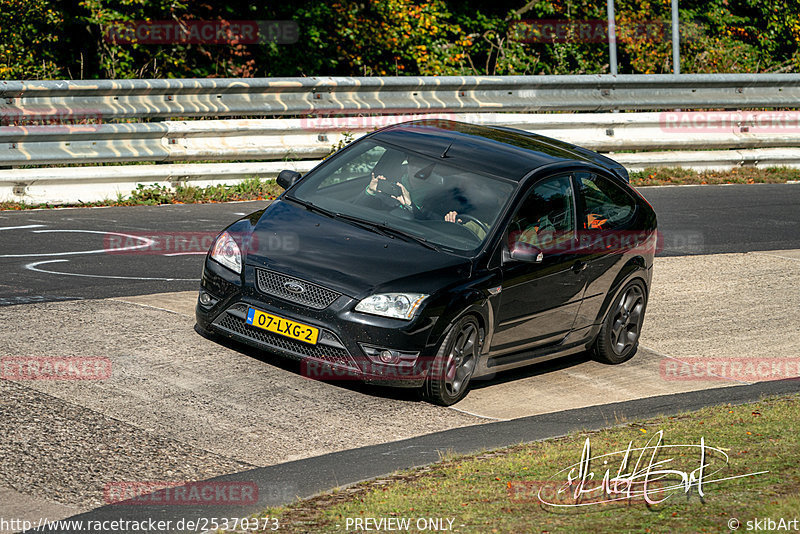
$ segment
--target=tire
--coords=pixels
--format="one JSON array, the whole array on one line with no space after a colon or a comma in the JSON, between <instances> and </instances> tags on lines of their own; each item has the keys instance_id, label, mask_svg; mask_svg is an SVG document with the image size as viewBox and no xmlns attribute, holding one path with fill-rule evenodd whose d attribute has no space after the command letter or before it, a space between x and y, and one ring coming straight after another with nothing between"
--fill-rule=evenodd
<instances>
[{"instance_id":1,"label":"tire","mask_svg":"<svg viewBox=\"0 0 800 534\"><path fill-rule=\"evenodd\" d=\"M474 317L468 315L455 322L439 348L428 375L424 389L424 394L429 401L444 406L449 406L464 398L468 392L471 378L476 368L482 335L478 322Z\"/></svg>"},{"instance_id":2,"label":"tire","mask_svg":"<svg viewBox=\"0 0 800 534\"><path fill-rule=\"evenodd\" d=\"M596 359L604 363L613 364L621 364L634 356L638 348L638 343L644 318L648 296L646 287L641 279L635 279L624 286L611 305L597 337L594 342L592 350Z\"/></svg>"}]
</instances>

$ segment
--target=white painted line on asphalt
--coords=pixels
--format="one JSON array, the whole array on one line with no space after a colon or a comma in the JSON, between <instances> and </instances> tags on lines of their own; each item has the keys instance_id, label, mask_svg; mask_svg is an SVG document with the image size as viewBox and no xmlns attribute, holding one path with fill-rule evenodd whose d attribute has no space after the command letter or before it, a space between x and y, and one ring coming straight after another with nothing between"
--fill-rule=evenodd
<instances>
[{"instance_id":1,"label":"white painted line on asphalt","mask_svg":"<svg viewBox=\"0 0 800 534\"><path fill-rule=\"evenodd\" d=\"M120 236L140 240L144 242L140 245L134 245L126 247L110 249L107 248L91 250L54 253L11 254L0 255L0 258L44 257L90 254L108 253L112 252L116 253L120 252L136 250L151 246L155 241L149 238L122 233L85 230L34 230L33 233L53 233L60 232L85 233Z\"/></svg>"},{"instance_id":2,"label":"white painted line on asphalt","mask_svg":"<svg viewBox=\"0 0 800 534\"><path fill-rule=\"evenodd\" d=\"M189 315L176 311L161 307L143 303L130 301L123 298L112 298L111 300L117 302L121 302L126 304L144 307L158 310L187 317L194 317L194 315Z\"/></svg>"},{"instance_id":3,"label":"white painted line on asphalt","mask_svg":"<svg viewBox=\"0 0 800 534\"><path fill-rule=\"evenodd\" d=\"M193 251L191 252L186 252L166 253L162 255L164 256L171 256L192 255L206 255L208 251Z\"/></svg>"},{"instance_id":4,"label":"white painted line on asphalt","mask_svg":"<svg viewBox=\"0 0 800 534\"><path fill-rule=\"evenodd\" d=\"M498 418L477 414L451 406L448 407L448 408L455 411L479 418L484 419L495 421L510 421L511 419Z\"/></svg>"},{"instance_id":5,"label":"white painted line on asphalt","mask_svg":"<svg viewBox=\"0 0 800 534\"><path fill-rule=\"evenodd\" d=\"M38 228L43 227L46 225L39 224L35 224L33 225L12 226L4 227L0 227L0 231L5 230L21 229Z\"/></svg>"},{"instance_id":6,"label":"white painted line on asphalt","mask_svg":"<svg viewBox=\"0 0 800 534\"><path fill-rule=\"evenodd\" d=\"M51 271L38 268L39 265L63 262L67 262L70 260L62 259L57 259L55 260L48 260L30 263L25 265L24 268L32 271L50 274L69 276L96 278L113 279L139 280L148 281L199 281L200 279L166 278L154 277L117 276L109 275L97 275L78 273L71 273L56 271Z\"/></svg>"},{"instance_id":7,"label":"white painted line on asphalt","mask_svg":"<svg viewBox=\"0 0 800 534\"><path fill-rule=\"evenodd\" d=\"M786 260L796 261L800 261L800 258L794 258L779 254L775 253L771 253L760 251L753 251L749 253L780 258Z\"/></svg>"}]
</instances>

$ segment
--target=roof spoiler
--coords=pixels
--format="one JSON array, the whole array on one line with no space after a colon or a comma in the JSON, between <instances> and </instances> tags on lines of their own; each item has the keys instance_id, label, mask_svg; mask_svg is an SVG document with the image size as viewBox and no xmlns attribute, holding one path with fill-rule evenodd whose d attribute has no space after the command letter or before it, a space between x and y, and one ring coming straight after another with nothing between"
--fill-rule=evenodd
<instances>
[{"instance_id":1,"label":"roof spoiler","mask_svg":"<svg viewBox=\"0 0 800 534\"><path fill-rule=\"evenodd\" d=\"M608 157L598 153L576 145L572 145L571 150L579 154L588 160L598 163L600 166L608 168L616 174L621 179L626 183L630 183L630 177L626 168L618 162Z\"/></svg>"}]
</instances>

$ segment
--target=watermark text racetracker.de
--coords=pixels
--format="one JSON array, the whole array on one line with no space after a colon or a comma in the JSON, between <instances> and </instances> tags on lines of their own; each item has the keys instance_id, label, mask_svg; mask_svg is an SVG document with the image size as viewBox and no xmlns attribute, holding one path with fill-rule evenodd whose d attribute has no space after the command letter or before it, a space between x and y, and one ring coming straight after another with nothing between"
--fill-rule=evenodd
<instances>
[{"instance_id":1,"label":"watermark text racetracker.de","mask_svg":"<svg viewBox=\"0 0 800 534\"><path fill-rule=\"evenodd\" d=\"M790 134L800 132L800 112L796 111L693 111L689 112L679 111L667 111L659 113L659 127L663 132L672 133L747 133L751 134L782 133Z\"/></svg>"},{"instance_id":2,"label":"watermark text racetracker.de","mask_svg":"<svg viewBox=\"0 0 800 534\"><path fill-rule=\"evenodd\" d=\"M604 19L574 20L540 19L527 19L513 22L509 29L509 40L530 44L545 43L609 43L608 21ZM667 20L642 20L621 22L616 24L612 40L622 42L665 42L671 39L671 22ZM696 28L692 25L681 25L681 41L692 40L698 36Z\"/></svg>"},{"instance_id":3,"label":"watermark text racetracker.de","mask_svg":"<svg viewBox=\"0 0 800 534\"><path fill-rule=\"evenodd\" d=\"M95 131L103 121L103 115L99 110L86 108L52 108L41 112L33 112L29 110L13 109L6 109L0 110L0 127L34 128L38 131L57 132L70 132Z\"/></svg>"},{"instance_id":4,"label":"watermark text racetracker.de","mask_svg":"<svg viewBox=\"0 0 800 534\"><path fill-rule=\"evenodd\" d=\"M175 232L128 232L124 233L110 232L104 235L104 249L106 253L118 255L161 255L170 256L206 254L215 242L219 234L218 232L189 232L177 231ZM260 237L254 233L246 233L228 232L234 239L243 253L294 254L299 248L299 236L295 232L283 231Z\"/></svg>"},{"instance_id":5,"label":"watermark text racetracker.de","mask_svg":"<svg viewBox=\"0 0 800 534\"><path fill-rule=\"evenodd\" d=\"M104 487L104 499L107 504L146 505L182 505L237 506L255 504L259 497L259 487L254 481L210 481L188 482L150 481L120 481L106 483Z\"/></svg>"},{"instance_id":6,"label":"watermark text racetracker.de","mask_svg":"<svg viewBox=\"0 0 800 534\"><path fill-rule=\"evenodd\" d=\"M111 377L112 363L108 357L53 357L31 356L5 356L0 359L0 378L13 381L47 380L51 381L66 380L105 380Z\"/></svg>"},{"instance_id":7,"label":"watermark text racetracker.de","mask_svg":"<svg viewBox=\"0 0 800 534\"><path fill-rule=\"evenodd\" d=\"M800 379L800 358L749 358L745 357L731 358L708 358L691 357L682 359L668 358L663 358L660 363L660 375L663 380L670 381L715 381L722 380L746 382L753 382L792 379Z\"/></svg>"},{"instance_id":8,"label":"watermark text racetracker.de","mask_svg":"<svg viewBox=\"0 0 800 534\"><path fill-rule=\"evenodd\" d=\"M321 114L310 117L304 117L300 119L301 129L309 131L370 131L408 121L423 120L434 121L427 124L432 127L436 125L438 121L448 121L457 120L457 116L452 112L422 113L418 109L406 108L385 108L380 110L380 115L367 114L366 110L357 110L353 111L341 110L335 113Z\"/></svg>"},{"instance_id":9,"label":"watermark text racetracker.de","mask_svg":"<svg viewBox=\"0 0 800 534\"><path fill-rule=\"evenodd\" d=\"M298 42L300 33L297 22L290 20L138 20L132 21L116 22L106 27L103 34L106 43L159 45L178 44L259 44L264 43L293 44Z\"/></svg>"}]
</instances>

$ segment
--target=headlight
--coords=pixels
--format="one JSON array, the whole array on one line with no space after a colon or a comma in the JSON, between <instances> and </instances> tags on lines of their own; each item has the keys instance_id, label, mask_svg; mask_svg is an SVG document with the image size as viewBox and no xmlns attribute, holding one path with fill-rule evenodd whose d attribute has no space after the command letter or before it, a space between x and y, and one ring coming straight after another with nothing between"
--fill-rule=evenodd
<instances>
[{"instance_id":1,"label":"headlight","mask_svg":"<svg viewBox=\"0 0 800 534\"><path fill-rule=\"evenodd\" d=\"M376 294L368 297L359 302L355 309L356 311L399 319L410 320L414 315L419 306L428 296L424 294L410 293L385 293L383 294Z\"/></svg>"},{"instance_id":2,"label":"headlight","mask_svg":"<svg viewBox=\"0 0 800 534\"><path fill-rule=\"evenodd\" d=\"M242 270L242 265L241 252L239 247L235 241L227 232L223 232L218 238L213 247L211 258L219 263L235 272L240 274Z\"/></svg>"}]
</instances>

